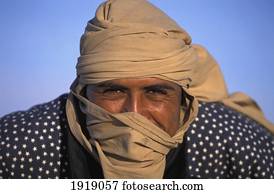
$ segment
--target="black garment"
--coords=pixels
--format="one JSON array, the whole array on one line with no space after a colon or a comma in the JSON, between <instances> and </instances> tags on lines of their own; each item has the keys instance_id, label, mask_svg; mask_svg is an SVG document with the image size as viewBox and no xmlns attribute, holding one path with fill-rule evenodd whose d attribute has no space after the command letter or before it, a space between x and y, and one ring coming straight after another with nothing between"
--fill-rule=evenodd
<instances>
[{"instance_id":1,"label":"black garment","mask_svg":"<svg viewBox=\"0 0 274 194\"><path fill-rule=\"evenodd\" d=\"M170 151L167 156L167 164L163 178L274 178L274 138L272 134L259 124L247 117L219 103L210 103L200 102L198 117L193 122L186 133L182 144L177 148ZM65 103L68 96L65 94L50 102L35 106L26 111L15 112L5 116L0 119L0 178L103 178L102 171L100 166L85 149L83 149L71 134L68 125L65 113Z\"/></svg>"}]
</instances>

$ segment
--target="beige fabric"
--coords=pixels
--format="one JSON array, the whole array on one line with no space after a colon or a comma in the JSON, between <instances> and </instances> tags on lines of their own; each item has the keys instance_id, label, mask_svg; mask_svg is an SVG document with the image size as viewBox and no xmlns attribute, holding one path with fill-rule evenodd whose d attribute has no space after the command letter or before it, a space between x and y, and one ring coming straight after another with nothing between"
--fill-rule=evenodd
<instances>
[{"instance_id":1,"label":"beige fabric","mask_svg":"<svg viewBox=\"0 0 274 194\"><path fill-rule=\"evenodd\" d=\"M98 157L92 149L91 152L101 163L105 179L106 178L162 178L165 167L165 156L171 148L175 148L178 144L182 142L183 135L185 132L185 124L178 130L176 134L172 137L164 131L139 114L132 112L128 113L112 114L101 108L78 94L74 94L81 103L80 106L82 110L87 116L86 123L90 138L89 143L95 147L98 153Z\"/></svg>"},{"instance_id":2,"label":"beige fabric","mask_svg":"<svg viewBox=\"0 0 274 194\"><path fill-rule=\"evenodd\" d=\"M106 178L162 178L164 172L166 161L165 162L166 155L171 148L177 147L179 143L182 143L184 133L185 133L189 125L194 119L198 110L190 108L183 112L183 108L181 108L180 120L187 118L187 122L182 122L175 135L172 137L162 129L158 127L141 115L133 112L117 114L112 114L98 106L79 94L78 93L83 89L77 86L76 93L72 91L67 102L66 111L70 128L73 134L77 139L100 163L102 167L104 176ZM76 112L77 105L86 116L86 128L89 134L88 137L84 135L78 119ZM187 107L198 107L192 105L193 100L189 95L187 102ZM75 84L79 86L81 84Z\"/></svg>"},{"instance_id":3,"label":"beige fabric","mask_svg":"<svg viewBox=\"0 0 274 194\"><path fill-rule=\"evenodd\" d=\"M110 0L100 5L95 16L87 25L85 32L81 38L80 49L81 55L78 59L77 68L77 78L71 88L75 95L79 97L81 91L87 84L94 84L109 80L134 77L154 77L170 81L179 84L188 94L190 103L189 110L189 116L187 121L188 125L196 115L198 107L197 100L206 101L219 101L232 108L249 116L269 129L274 133L274 128L272 124L267 121L258 107L250 98L243 94L236 94L229 97L223 77L218 65L211 55L201 46L191 44L191 37L171 19L158 9L145 0ZM75 109L78 105L74 95L71 93L67 102L67 115L72 132L81 144L90 151L93 152L92 147L83 134ZM183 130L186 130L187 125L185 125Z\"/></svg>"}]
</instances>

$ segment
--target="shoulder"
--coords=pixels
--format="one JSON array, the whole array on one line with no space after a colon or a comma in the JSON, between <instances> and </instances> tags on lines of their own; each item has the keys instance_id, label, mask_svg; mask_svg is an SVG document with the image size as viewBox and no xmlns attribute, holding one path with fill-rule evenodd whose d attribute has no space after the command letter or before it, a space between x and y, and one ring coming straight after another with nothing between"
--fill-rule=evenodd
<instances>
[{"instance_id":1,"label":"shoulder","mask_svg":"<svg viewBox=\"0 0 274 194\"><path fill-rule=\"evenodd\" d=\"M255 137L262 136L269 137L267 138L272 140L273 136L270 131L252 119L247 116L228 107L221 103L215 102L200 102L199 107L199 112L197 117L193 123L192 127L201 126L200 130L203 130L205 125L207 128L207 132L210 136L214 131L214 135L222 135L222 134L230 136L229 141L233 137L239 136L241 137L246 136L250 136L251 139L254 139Z\"/></svg>"},{"instance_id":2,"label":"shoulder","mask_svg":"<svg viewBox=\"0 0 274 194\"><path fill-rule=\"evenodd\" d=\"M14 112L5 116L0 119L0 142L1 146L0 163L0 177L7 178L38 178L59 177L61 172L60 171L61 161L65 154L65 140L64 136L68 127L67 127L65 111L65 105L67 97L67 93L49 102L37 105L36 105L25 111Z\"/></svg>"},{"instance_id":3,"label":"shoulder","mask_svg":"<svg viewBox=\"0 0 274 194\"><path fill-rule=\"evenodd\" d=\"M214 102L210 103L204 102L200 102L198 115L187 131L185 139L186 153L191 169L197 169L192 174L202 177L239 178L260 178L274 177L274 139L272 134L267 129L248 117L223 105L223 104Z\"/></svg>"},{"instance_id":4,"label":"shoulder","mask_svg":"<svg viewBox=\"0 0 274 194\"><path fill-rule=\"evenodd\" d=\"M68 95L66 94L64 94L51 101L45 103L39 104L36 105L27 110L13 112L4 116L0 118L1 124L1 125L7 123L11 122L14 123L26 123L23 121L28 120L34 120L38 117L43 117L43 115L46 115L55 111L57 112L53 115L56 115L57 113L58 112L63 111L64 107L63 106L66 101Z\"/></svg>"},{"instance_id":5,"label":"shoulder","mask_svg":"<svg viewBox=\"0 0 274 194\"><path fill-rule=\"evenodd\" d=\"M36 105L27 110L23 111L19 111L8 114L0 118L0 129L2 134L8 133L11 132L16 134L20 128L21 132L22 131L38 128L50 126L54 126L59 123L63 120L64 122L65 118L64 115L67 96L68 95L64 94L53 100L46 103ZM29 133L31 133L30 130Z\"/></svg>"}]
</instances>

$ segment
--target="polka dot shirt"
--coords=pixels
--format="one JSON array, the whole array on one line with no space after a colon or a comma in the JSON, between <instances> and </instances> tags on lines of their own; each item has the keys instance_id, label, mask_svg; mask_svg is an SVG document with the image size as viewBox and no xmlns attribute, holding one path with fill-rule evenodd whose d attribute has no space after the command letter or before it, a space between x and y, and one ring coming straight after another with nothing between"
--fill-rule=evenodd
<instances>
[{"instance_id":1,"label":"polka dot shirt","mask_svg":"<svg viewBox=\"0 0 274 194\"><path fill-rule=\"evenodd\" d=\"M274 137L268 130L249 118L219 103L210 103L200 102L199 109L199 114L186 133L182 144L176 149L171 151L168 155L164 178L274 178ZM71 169L77 170L76 167L71 165L73 158L69 156L68 145L68 138L69 130L65 112L65 106L67 95L65 94L50 102L35 106L26 111L15 112L5 116L0 119L0 178L72 178L71 173ZM93 175L90 177L97 177L97 175ZM98 178L102 177L101 173Z\"/></svg>"},{"instance_id":2,"label":"polka dot shirt","mask_svg":"<svg viewBox=\"0 0 274 194\"><path fill-rule=\"evenodd\" d=\"M45 104L35 106L26 111L15 112L1 118L0 125L0 144L1 148L0 163L0 178L64 178L68 176L67 171L68 162L65 155L66 153L66 146L65 135L67 127L64 109L66 96L62 96L57 99Z\"/></svg>"},{"instance_id":3,"label":"polka dot shirt","mask_svg":"<svg viewBox=\"0 0 274 194\"><path fill-rule=\"evenodd\" d=\"M182 147L181 155L186 158L180 161L185 167L183 177L188 178L274 178L274 139L272 134L263 127L247 117L237 112L230 109L219 103L209 103L201 102L199 106L199 115L191 125L186 134ZM180 165L177 165L177 170Z\"/></svg>"}]
</instances>

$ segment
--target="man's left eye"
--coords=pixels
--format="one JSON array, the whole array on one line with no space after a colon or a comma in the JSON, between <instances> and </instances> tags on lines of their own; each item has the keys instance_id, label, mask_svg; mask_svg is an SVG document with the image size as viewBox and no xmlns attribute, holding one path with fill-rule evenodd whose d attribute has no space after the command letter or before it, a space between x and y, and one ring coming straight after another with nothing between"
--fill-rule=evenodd
<instances>
[{"instance_id":1,"label":"man's left eye","mask_svg":"<svg viewBox=\"0 0 274 194\"><path fill-rule=\"evenodd\" d=\"M151 89L147 91L148 94L159 95L166 95L167 93L167 91L159 89Z\"/></svg>"}]
</instances>

